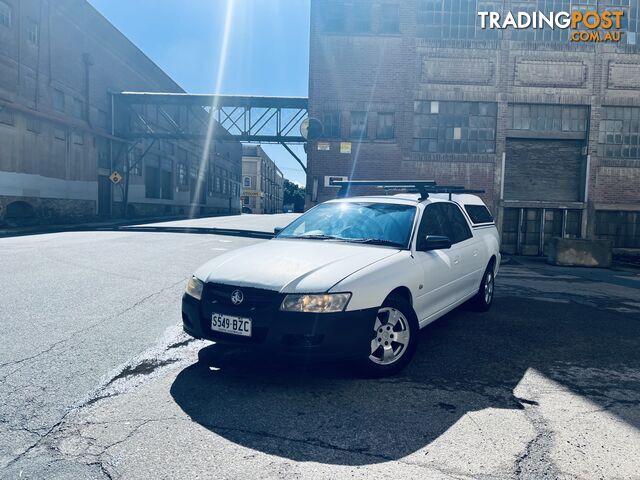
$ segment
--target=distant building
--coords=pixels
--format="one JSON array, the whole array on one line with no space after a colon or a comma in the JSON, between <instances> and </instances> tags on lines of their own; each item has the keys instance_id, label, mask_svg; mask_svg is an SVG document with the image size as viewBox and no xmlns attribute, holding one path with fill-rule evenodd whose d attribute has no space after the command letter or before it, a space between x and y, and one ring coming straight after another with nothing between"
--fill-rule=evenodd
<instances>
[{"instance_id":1,"label":"distant building","mask_svg":"<svg viewBox=\"0 0 640 480\"><path fill-rule=\"evenodd\" d=\"M282 173L262 148L257 145L243 145L242 190L241 194L243 211L247 213L264 214L283 213L284 178Z\"/></svg>"},{"instance_id":2,"label":"distant building","mask_svg":"<svg viewBox=\"0 0 640 480\"><path fill-rule=\"evenodd\" d=\"M611 239L616 247L640 247L640 16L640 0L563 1L405 0L311 0L309 114L323 122L323 136L308 144L307 208L336 196L338 189L330 185L330 176L356 179L433 179L442 184L458 184L486 190L484 198L495 214L505 252L535 255L544 253L550 238L560 236ZM493 30L480 28L477 12L499 11L509 12L577 10L624 11L621 42L570 42L571 30L549 29Z\"/></svg>"},{"instance_id":3,"label":"distant building","mask_svg":"<svg viewBox=\"0 0 640 480\"><path fill-rule=\"evenodd\" d=\"M215 214L238 213L240 208L241 145L236 142L214 142L209 152L203 154L201 141L169 141L126 143L112 136L111 99L109 92L132 91L183 92L180 87L86 1L0 0L0 224L27 221L44 223L120 215L123 185L113 185L109 178L113 171L125 174L123 164L127 154L132 158L128 214L138 216L173 214ZM149 105L144 118L161 118ZM169 113L179 125L178 111Z\"/></svg>"}]
</instances>

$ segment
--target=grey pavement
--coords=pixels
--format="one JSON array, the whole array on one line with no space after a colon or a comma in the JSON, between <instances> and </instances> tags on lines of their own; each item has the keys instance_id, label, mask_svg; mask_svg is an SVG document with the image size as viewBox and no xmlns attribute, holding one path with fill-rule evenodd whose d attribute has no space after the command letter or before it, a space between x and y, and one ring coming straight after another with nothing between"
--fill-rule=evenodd
<instances>
[{"instance_id":1,"label":"grey pavement","mask_svg":"<svg viewBox=\"0 0 640 480\"><path fill-rule=\"evenodd\" d=\"M605 270L551 267L536 259L508 258L499 274L494 309L481 315L462 307L423 330L416 358L400 376L380 380L360 379L347 365L281 361L190 339L180 331L179 300L187 278L198 265L219 253L263 240L239 236L157 232L113 231L67 233L0 239L0 325L4 333L0 358L0 478L209 478L226 479L315 478L585 478L640 478L640 271L629 269ZM296 216L244 216L194 220L165 226L273 231Z\"/></svg>"}]
</instances>

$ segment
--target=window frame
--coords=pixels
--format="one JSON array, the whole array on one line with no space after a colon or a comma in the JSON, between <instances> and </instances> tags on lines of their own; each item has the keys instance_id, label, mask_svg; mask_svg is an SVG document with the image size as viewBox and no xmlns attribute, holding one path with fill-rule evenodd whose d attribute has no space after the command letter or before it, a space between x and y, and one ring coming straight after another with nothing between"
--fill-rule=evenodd
<instances>
[{"instance_id":1,"label":"window frame","mask_svg":"<svg viewBox=\"0 0 640 480\"><path fill-rule=\"evenodd\" d=\"M65 93L62 89L53 88L52 95L52 107L55 112L64 113L66 112L66 98ZM62 101L61 108L58 108L57 99Z\"/></svg>"},{"instance_id":2,"label":"window frame","mask_svg":"<svg viewBox=\"0 0 640 480\"><path fill-rule=\"evenodd\" d=\"M383 141L394 141L396 137L395 136L396 131L395 126L395 119L396 115L395 112L378 112L376 120L376 140ZM391 129L390 136L381 135L381 126L380 119L385 118L392 118L390 130Z\"/></svg>"},{"instance_id":3,"label":"window frame","mask_svg":"<svg viewBox=\"0 0 640 480\"><path fill-rule=\"evenodd\" d=\"M400 3L386 2L379 5L379 10L378 33L388 35L397 35L401 33L400 16ZM385 12L385 9L393 9L393 18L388 14L391 12ZM391 25L393 28L385 28ZM386 26L384 29L383 26Z\"/></svg>"},{"instance_id":4,"label":"window frame","mask_svg":"<svg viewBox=\"0 0 640 480\"><path fill-rule=\"evenodd\" d=\"M322 17L322 28L325 33L342 33L346 31L345 10L344 5L341 5L339 1L331 0L325 3L324 15Z\"/></svg>"},{"instance_id":5,"label":"window frame","mask_svg":"<svg viewBox=\"0 0 640 480\"><path fill-rule=\"evenodd\" d=\"M31 18L27 18L25 24L25 32L27 41L33 46L38 47L39 45L40 36L39 25L36 21Z\"/></svg>"},{"instance_id":6,"label":"window frame","mask_svg":"<svg viewBox=\"0 0 640 480\"><path fill-rule=\"evenodd\" d=\"M322 123L323 129L322 134L324 138L341 138L341 111L330 111L328 110L321 113ZM330 118L330 122L326 122L327 118ZM330 128L327 127L328 123L330 123Z\"/></svg>"},{"instance_id":7,"label":"window frame","mask_svg":"<svg viewBox=\"0 0 640 480\"><path fill-rule=\"evenodd\" d=\"M356 140L364 140L368 138L368 115L366 111L350 111L350 121L349 138ZM363 122L357 122L362 125L362 129L359 134L354 134L354 116L362 114L364 118Z\"/></svg>"},{"instance_id":8,"label":"window frame","mask_svg":"<svg viewBox=\"0 0 640 480\"><path fill-rule=\"evenodd\" d=\"M13 6L1 0L0 1L0 9L3 5L6 9L7 15L3 15L0 11L0 19L3 19L0 22L0 26L10 29L12 29L13 25ZM4 19L8 19L5 21Z\"/></svg>"},{"instance_id":9,"label":"window frame","mask_svg":"<svg viewBox=\"0 0 640 480\"><path fill-rule=\"evenodd\" d=\"M370 0L354 0L349 9L349 12L351 20L351 33L358 34L370 34L373 30L373 6ZM359 14L364 13L364 16Z\"/></svg>"}]
</instances>

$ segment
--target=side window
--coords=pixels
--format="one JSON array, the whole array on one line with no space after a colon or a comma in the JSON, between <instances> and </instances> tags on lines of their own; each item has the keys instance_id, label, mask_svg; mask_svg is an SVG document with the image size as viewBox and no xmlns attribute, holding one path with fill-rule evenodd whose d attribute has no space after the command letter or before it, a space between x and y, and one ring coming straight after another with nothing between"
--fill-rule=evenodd
<instances>
[{"instance_id":1,"label":"side window","mask_svg":"<svg viewBox=\"0 0 640 480\"><path fill-rule=\"evenodd\" d=\"M441 208L443 204L434 204L426 207L422 217L418 232L418 238L423 240L426 235L444 236L448 236L444 223L444 218L442 208Z\"/></svg>"},{"instance_id":2,"label":"side window","mask_svg":"<svg viewBox=\"0 0 640 480\"><path fill-rule=\"evenodd\" d=\"M492 216L488 209L483 205L465 205L464 207L467 213L474 224L491 223L494 221Z\"/></svg>"},{"instance_id":3,"label":"side window","mask_svg":"<svg viewBox=\"0 0 640 480\"><path fill-rule=\"evenodd\" d=\"M436 203L431 205L427 206L422 218L418 233L418 238L421 239L428 235L447 236L451 241L453 245L472 237L472 233L462 213L456 205L449 203Z\"/></svg>"},{"instance_id":4,"label":"side window","mask_svg":"<svg viewBox=\"0 0 640 480\"><path fill-rule=\"evenodd\" d=\"M453 244L461 242L472 237L472 233L467 222L459 208L455 205L450 203L443 204L445 215L446 228L450 239Z\"/></svg>"}]
</instances>

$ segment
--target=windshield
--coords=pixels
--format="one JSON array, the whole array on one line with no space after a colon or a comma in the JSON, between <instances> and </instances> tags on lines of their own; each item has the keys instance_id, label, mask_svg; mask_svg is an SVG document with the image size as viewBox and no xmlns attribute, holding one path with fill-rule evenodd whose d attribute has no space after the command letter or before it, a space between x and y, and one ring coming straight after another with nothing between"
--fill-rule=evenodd
<instances>
[{"instance_id":1,"label":"windshield","mask_svg":"<svg viewBox=\"0 0 640 480\"><path fill-rule=\"evenodd\" d=\"M299 218L283 230L276 238L289 238L319 240L331 240L387 246L399 248L408 248L416 210L414 206L408 205L385 203L333 202L317 206Z\"/></svg>"}]
</instances>

